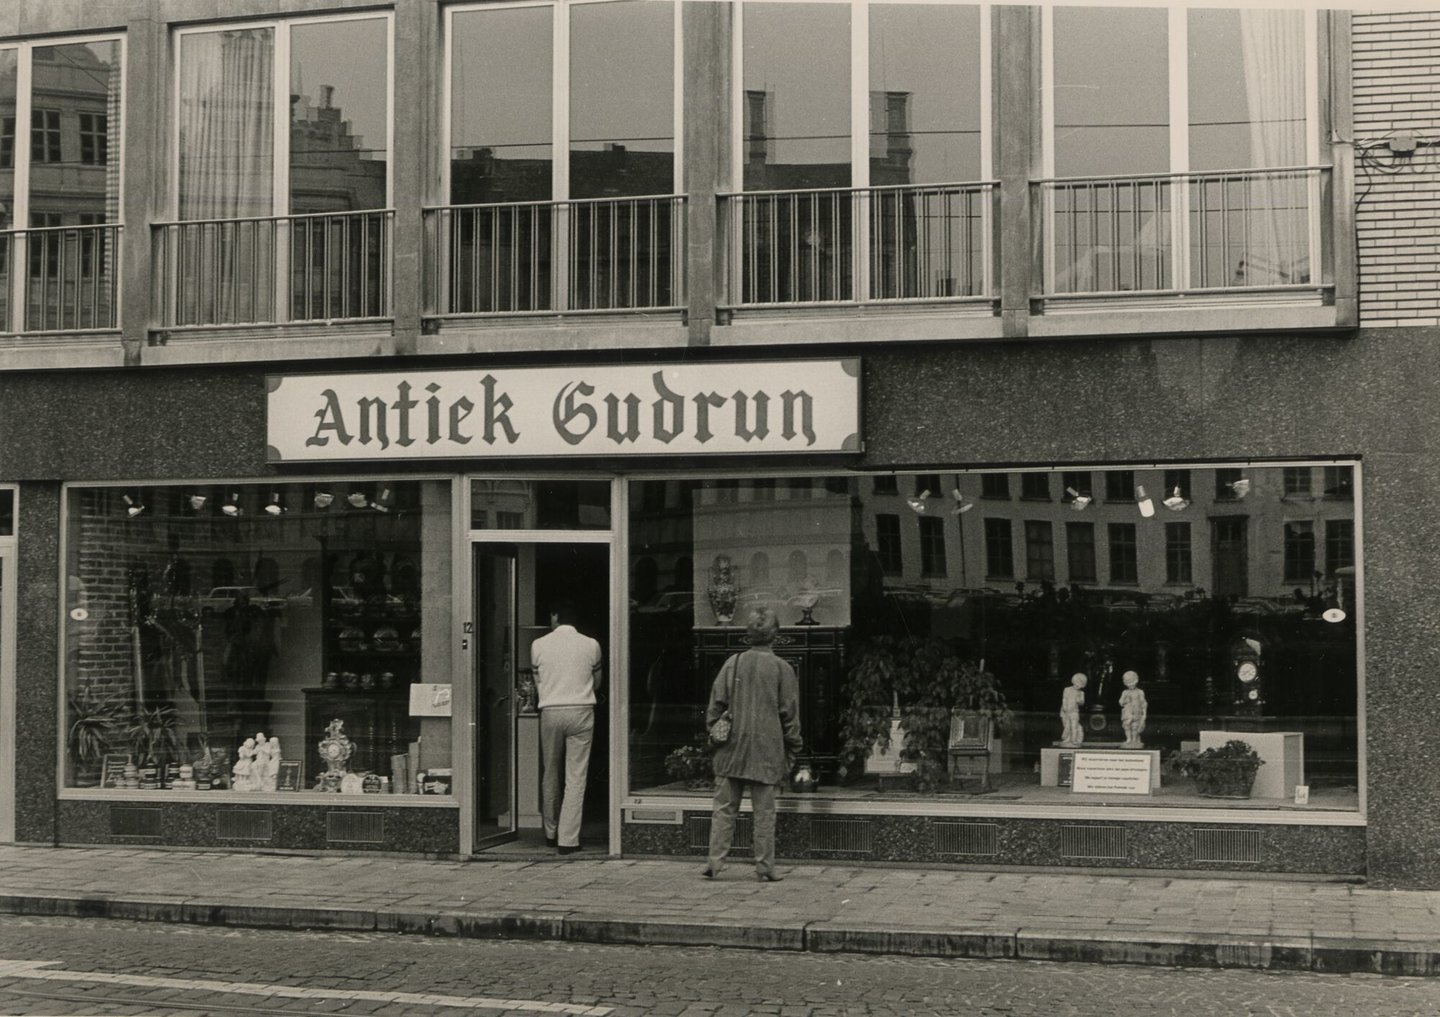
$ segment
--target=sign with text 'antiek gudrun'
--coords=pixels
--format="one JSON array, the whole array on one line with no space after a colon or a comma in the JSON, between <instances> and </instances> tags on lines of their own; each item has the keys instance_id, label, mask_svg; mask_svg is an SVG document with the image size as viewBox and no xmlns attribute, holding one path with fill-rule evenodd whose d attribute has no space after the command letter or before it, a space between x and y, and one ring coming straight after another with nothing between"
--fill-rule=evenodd
<instances>
[{"instance_id":1,"label":"sign with text 'antiek gudrun'","mask_svg":"<svg viewBox=\"0 0 1440 1017\"><path fill-rule=\"evenodd\" d=\"M267 378L267 460L271 462L520 457L807 453L859 451L859 359L805 361L442 370L329 375L282 375Z\"/></svg>"}]
</instances>

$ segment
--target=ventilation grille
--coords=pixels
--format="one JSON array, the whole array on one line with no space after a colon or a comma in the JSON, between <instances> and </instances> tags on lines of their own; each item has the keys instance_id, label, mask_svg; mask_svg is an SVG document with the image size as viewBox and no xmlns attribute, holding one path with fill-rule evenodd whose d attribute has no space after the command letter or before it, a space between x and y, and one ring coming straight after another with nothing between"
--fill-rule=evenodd
<instances>
[{"instance_id":1,"label":"ventilation grille","mask_svg":"<svg viewBox=\"0 0 1440 1017\"><path fill-rule=\"evenodd\" d=\"M866 820L814 819L809 824L810 850L820 852L873 853L872 823Z\"/></svg>"},{"instance_id":2,"label":"ventilation grille","mask_svg":"<svg viewBox=\"0 0 1440 1017\"><path fill-rule=\"evenodd\" d=\"M1115 826L1068 825L1061 827L1060 857L1078 859L1128 859L1128 838L1126 828Z\"/></svg>"},{"instance_id":3,"label":"ventilation grille","mask_svg":"<svg viewBox=\"0 0 1440 1017\"><path fill-rule=\"evenodd\" d=\"M734 836L732 843L732 853L750 853L753 849L753 817L747 813L737 816ZM692 816L688 818L689 848L703 850L708 850L711 827L711 816Z\"/></svg>"},{"instance_id":4,"label":"ventilation grille","mask_svg":"<svg viewBox=\"0 0 1440 1017\"><path fill-rule=\"evenodd\" d=\"M627 823L646 825L681 825L683 821L683 812L678 809L634 808L625 810L625 819Z\"/></svg>"},{"instance_id":5,"label":"ventilation grille","mask_svg":"<svg viewBox=\"0 0 1440 1017\"><path fill-rule=\"evenodd\" d=\"M110 829L111 836L158 838L162 836L162 810L156 808L140 807L112 806L109 811Z\"/></svg>"},{"instance_id":6,"label":"ventilation grille","mask_svg":"<svg viewBox=\"0 0 1440 1017\"><path fill-rule=\"evenodd\" d=\"M1195 829L1194 834L1194 861L1201 862L1256 863L1261 861L1261 839L1259 830L1215 829Z\"/></svg>"},{"instance_id":7,"label":"ventilation grille","mask_svg":"<svg viewBox=\"0 0 1440 1017\"><path fill-rule=\"evenodd\" d=\"M938 822L933 825L934 849L937 854L948 854L978 856L992 856L998 854L998 825L986 823L964 823Z\"/></svg>"},{"instance_id":8,"label":"ventilation grille","mask_svg":"<svg viewBox=\"0 0 1440 1017\"><path fill-rule=\"evenodd\" d=\"M222 840L260 840L269 841L272 837L274 812L269 810L223 810L216 813L216 838Z\"/></svg>"},{"instance_id":9,"label":"ventilation grille","mask_svg":"<svg viewBox=\"0 0 1440 1017\"><path fill-rule=\"evenodd\" d=\"M374 812L330 811L327 815L327 842L332 844L345 843L383 844L385 840L384 813Z\"/></svg>"}]
</instances>

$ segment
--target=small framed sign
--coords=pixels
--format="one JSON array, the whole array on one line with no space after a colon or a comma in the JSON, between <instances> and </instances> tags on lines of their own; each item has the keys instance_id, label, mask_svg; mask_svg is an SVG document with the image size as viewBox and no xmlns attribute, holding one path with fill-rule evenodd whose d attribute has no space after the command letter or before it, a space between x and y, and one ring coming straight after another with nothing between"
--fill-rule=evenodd
<instances>
[{"instance_id":1,"label":"small framed sign","mask_svg":"<svg viewBox=\"0 0 1440 1017\"><path fill-rule=\"evenodd\" d=\"M277 790L283 792L298 792L304 787L303 772L303 760L286 760L282 759L279 764L277 783Z\"/></svg>"},{"instance_id":2,"label":"small framed sign","mask_svg":"<svg viewBox=\"0 0 1440 1017\"><path fill-rule=\"evenodd\" d=\"M103 759L101 786L105 788L116 788L123 787L125 768L129 761L129 754L106 754Z\"/></svg>"},{"instance_id":3,"label":"small framed sign","mask_svg":"<svg viewBox=\"0 0 1440 1017\"><path fill-rule=\"evenodd\" d=\"M1072 793L1085 793L1151 795L1155 757L1148 752L1098 751L1077 751L1073 756Z\"/></svg>"}]
</instances>

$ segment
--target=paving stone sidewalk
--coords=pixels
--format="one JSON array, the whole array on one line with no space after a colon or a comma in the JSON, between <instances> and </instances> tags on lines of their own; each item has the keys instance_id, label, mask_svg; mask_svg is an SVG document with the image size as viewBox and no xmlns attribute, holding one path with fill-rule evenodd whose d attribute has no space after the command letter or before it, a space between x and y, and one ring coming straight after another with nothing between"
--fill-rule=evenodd
<instances>
[{"instance_id":1,"label":"paving stone sidewalk","mask_svg":"<svg viewBox=\"0 0 1440 1017\"><path fill-rule=\"evenodd\" d=\"M756 883L747 864L736 864L713 882L700 877L701 861L608 858L586 852L561 860L546 853L464 861L362 856L319 856L109 847L67 848L0 845L0 913L66 915L258 927L324 928L487 938L537 938L611 943L697 945L819 951L1427 975L1440 974L1440 891L1388 891L1329 881L902 868L796 864L779 884Z\"/></svg>"}]
</instances>

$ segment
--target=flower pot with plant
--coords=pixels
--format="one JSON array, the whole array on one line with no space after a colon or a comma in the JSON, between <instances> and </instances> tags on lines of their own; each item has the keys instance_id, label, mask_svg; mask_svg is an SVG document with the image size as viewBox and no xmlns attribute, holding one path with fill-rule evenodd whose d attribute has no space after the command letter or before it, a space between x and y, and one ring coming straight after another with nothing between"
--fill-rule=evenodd
<instances>
[{"instance_id":1,"label":"flower pot with plant","mask_svg":"<svg viewBox=\"0 0 1440 1017\"><path fill-rule=\"evenodd\" d=\"M139 707L126 732L130 740L133 753L142 771L142 787L147 779L146 770L153 771L152 781L157 779L163 765L171 760L178 751L177 715L173 706L167 704L151 708Z\"/></svg>"},{"instance_id":2,"label":"flower pot with plant","mask_svg":"<svg viewBox=\"0 0 1440 1017\"><path fill-rule=\"evenodd\" d=\"M1166 762L1169 772L1193 779L1199 794L1204 797L1231 798L1249 798L1258 769L1264 762L1254 748L1243 740L1231 739L1222 746L1213 746L1202 751L1187 750L1177 753Z\"/></svg>"},{"instance_id":3,"label":"flower pot with plant","mask_svg":"<svg viewBox=\"0 0 1440 1017\"><path fill-rule=\"evenodd\" d=\"M917 790L932 791L949 783L949 752L953 721L958 716L969 720L962 726L987 732L1008 727L1012 716L997 677L977 662L962 659L954 645L938 638L896 637L883 636L872 639L858 648L844 688L841 720L847 771L860 769L870 753L891 748L893 719L904 734L899 759L914 766L911 778Z\"/></svg>"},{"instance_id":4,"label":"flower pot with plant","mask_svg":"<svg viewBox=\"0 0 1440 1017\"><path fill-rule=\"evenodd\" d=\"M693 741L672 751L666 758L664 764L666 772L673 780L683 781L687 790L709 791L714 789L713 756L705 735L701 734Z\"/></svg>"},{"instance_id":5,"label":"flower pot with plant","mask_svg":"<svg viewBox=\"0 0 1440 1017\"><path fill-rule=\"evenodd\" d=\"M68 713L69 721L68 738L70 754L73 762L76 786L94 786L100 782L103 758L120 728L125 715L124 705L118 696L98 690L94 686L86 685L73 690L68 697Z\"/></svg>"}]
</instances>

